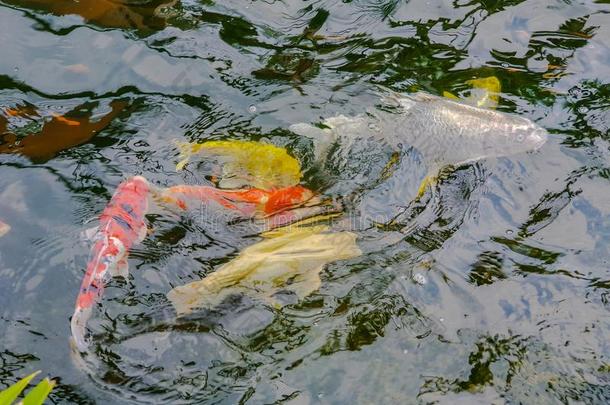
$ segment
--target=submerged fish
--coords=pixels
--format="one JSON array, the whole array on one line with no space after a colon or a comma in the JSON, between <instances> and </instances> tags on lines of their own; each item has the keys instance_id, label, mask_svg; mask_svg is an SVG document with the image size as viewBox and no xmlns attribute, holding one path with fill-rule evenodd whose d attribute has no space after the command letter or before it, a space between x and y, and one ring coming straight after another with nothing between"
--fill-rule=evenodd
<instances>
[{"instance_id":1,"label":"submerged fish","mask_svg":"<svg viewBox=\"0 0 610 405\"><path fill-rule=\"evenodd\" d=\"M293 186L299 183L302 176L300 162L290 155L286 149L275 145L252 141L234 140L226 140L222 141L207 141L203 143L195 143L177 142L181 155L182 160L177 164L176 169L181 171L194 155L203 156L206 160L218 162L222 167L222 174L219 174L219 187L226 188L252 187L262 189Z\"/></svg>"},{"instance_id":2,"label":"submerged fish","mask_svg":"<svg viewBox=\"0 0 610 405\"><path fill-rule=\"evenodd\" d=\"M197 203L207 203L214 201L231 210L240 212L243 216L270 216L300 205L311 199L315 195L312 191L300 185L268 190L254 188L231 190L223 190L208 186L177 185L161 190L159 199L163 202L174 204L183 209L187 209L188 205L186 201L193 198Z\"/></svg>"},{"instance_id":3,"label":"submerged fish","mask_svg":"<svg viewBox=\"0 0 610 405\"><path fill-rule=\"evenodd\" d=\"M376 111L353 117L341 115L329 118L323 121L324 129L307 124L294 124L290 128L293 132L313 139L318 159L324 160L333 143L351 142L355 139L364 139L377 138L380 142L399 149L403 147L412 147L420 152L431 176L435 175L445 166L456 166L486 158L507 156L538 149L546 142L548 136L547 131L528 119L514 115L476 107L445 98L419 92L412 95L399 97L394 96L384 99L397 108L398 112Z\"/></svg>"},{"instance_id":4,"label":"submerged fish","mask_svg":"<svg viewBox=\"0 0 610 405\"><path fill-rule=\"evenodd\" d=\"M100 216L100 223L82 284L76 302L74 313L71 320L71 333L77 349L83 353L87 348L86 333L86 324L91 315L94 303L101 297L105 285L110 277L120 275L124 277L128 275L127 256L131 247L143 240L147 232L147 227L144 216L148 209L148 199L150 191L150 187L146 179L140 176L136 176L121 183L109 203Z\"/></svg>"},{"instance_id":5,"label":"submerged fish","mask_svg":"<svg viewBox=\"0 0 610 405\"><path fill-rule=\"evenodd\" d=\"M507 156L538 149L546 142L548 135L544 129L526 118L491 110L479 108L443 98L418 92L415 96L397 99L402 109L402 114L393 121L397 136L394 140L416 148L433 167L442 167L448 165L457 165L485 158Z\"/></svg>"},{"instance_id":6,"label":"submerged fish","mask_svg":"<svg viewBox=\"0 0 610 405\"><path fill-rule=\"evenodd\" d=\"M332 201L326 201L315 195L311 190L299 185L268 190L252 188L248 189L225 190L207 186L180 185L167 188L157 192L156 199L161 203L179 207L184 210L191 209L202 204L207 205L212 201L245 219L255 219L250 224L255 233L259 233L287 225L322 214L332 214L341 211L341 205Z\"/></svg>"},{"instance_id":7,"label":"submerged fish","mask_svg":"<svg viewBox=\"0 0 610 405\"><path fill-rule=\"evenodd\" d=\"M349 232L328 233L328 226L319 225L308 227L291 227L288 231L269 233L271 237L245 249L233 260L201 280L174 288L167 295L179 315L185 315L198 308L213 308L230 295L244 294L273 303L273 294L284 289L294 292L301 299L309 295L320 287L321 283L319 274L327 264L333 261L352 258L360 255L361 251L356 244L356 234Z\"/></svg>"},{"instance_id":8,"label":"submerged fish","mask_svg":"<svg viewBox=\"0 0 610 405\"><path fill-rule=\"evenodd\" d=\"M498 78L494 76L486 77L468 80L465 83L471 86L470 95L462 99L466 104L492 109L495 109L499 102L499 97L501 90L501 84ZM459 100L460 98L447 91L443 91L443 96L450 99Z\"/></svg>"},{"instance_id":9,"label":"submerged fish","mask_svg":"<svg viewBox=\"0 0 610 405\"><path fill-rule=\"evenodd\" d=\"M94 120L90 108L84 115L81 111L88 106L84 105L78 106L65 115L53 114L51 118L45 121L38 132L21 137L7 129L8 120L0 113L0 154L9 153L24 155L36 162L41 162L50 159L59 153L87 142L111 123L127 106L126 101L116 100L110 103L111 111L102 117ZM11 117L18 117L31 119L40 117L34 107L26 105L11 109L6 109L5 113Z\"/></svg>"},{"instance_id":10,"label":"submerged fish","mask_svg":"<svg viewBox=\"0 0 610 405\"><path fill-rule=\"evenodd\" d=\"M175 205L183 209L189 208L187 202L191 198L199 204L215 201L225 208L237 212L244 217L263 217L267 223L263 230L271 229L291 223L302 218L318 214L327 208L320 205L311 206L311 202L318 202L312 191L300 185L270 190L251 189L231 190L222 190L207 186L193 186L183 185L160 189L153 187L142 176L136 176L121 183L101 215L90 257L76 302L76 306L71 321L71 331L76 348L83 353L88 345L86 339L86 325L91 316L93 306L101 296L105 285L110 277L115 276L127 277L128 273L127 257L131 248L145 238L148 231L144 215L148 212L149 196L162 203Z\"/></svg>"},{"instance_id":11,"label":"submerged fish","mask_svg":"<svg viewBox=\"0 0 610 405\"><path fill-rule=\"evenodd\" d=\"M103 27L137 29L146 31L163 29L167 24L163 15L165 9L173 6L178 0L131 1L127 0L82 0L78 1L68 0L9 0L6 2L17 6L43 10L58 15L80 15L86 22L90 22Z\"/></svg>"}]
</instances>

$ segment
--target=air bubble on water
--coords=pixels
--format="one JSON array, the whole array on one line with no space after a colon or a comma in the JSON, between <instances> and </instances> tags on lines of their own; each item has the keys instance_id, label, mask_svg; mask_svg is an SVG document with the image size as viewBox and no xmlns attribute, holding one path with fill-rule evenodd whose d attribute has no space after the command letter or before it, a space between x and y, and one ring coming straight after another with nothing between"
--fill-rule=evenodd
<instances>
[{"instance_id":1,"label":"air bubble on water","mask_svg":"<svg viewBox=\"0 0 610 405\"><path fill-rule=\"evenodd\" d=\"M322 393L320 393L316 396L320 399L323 398L324 394Z\"/></svg>"},{"instance_id":2,"label":"air bubble on water","mask_svg":"<svg viewBox=\"0 0 610 405\"><path fill-rule=\"evenodd\" d=\"M504 68L508 68L509 66L509 64L507 63L503 63L500 65Z\"/></svg>"},{"instance_id":3,"label":"air bubble on water","mask_svg":"<svg viewBox=\"0 0 610 405\"><path fill-rule=\"evenodd\" d=\"M588 112L588 108L583 106L581 107L579 107L578 110L579 113L584 114Z\"/></svg>"},{"instance_id":4,"label":"air bubble on water","mask_svg":"<svg viewBox=\"0 0 610 405\"><path fill-rule=\"evenodd\" d=\"M380 129L377 125L373 123L369 123L368 127L372 130L378 132Z\"/></svg>"},{"instance_id":5,"label":"air bubble on water","mask_svg":"<svg viewBox=\"0 0 610 405\"><path fill-rule=\"evenodd\" d=\"M403 352L403 354L406 354L404 355L408 354L408 350L406 349L404 349Z\"/></svg>"},{"instance_id":6,"label":"air bubble on water","mask_svg":"<svg viewBox=\"0 0 610 405\"><path fill-rule=\"evenodd\" d=\"M441 322L444 322L444 318L439 318L440 323Z\"/></svg>"},{"instance_id":7,"label":"air bubble on water","mask_svg":"<svg viewBox=\"0 0 610 405\"><path fill-rule=\"evenodd\" d=\"M413 275L413 279L417 284L424 285L427 283L427 279L426 278L423 274L419 273L416 273Z\"/></svg>"},{"instance_id":8,"label":"air bubble on water","mask_svg":"<svg viewBox=\"0 0 610 405\"><path fill-rule=\"evenodd\" d=\"M506 230L506 234L508 235L512 235L513 233L513 231L509 229L510 230Z\"/></svg>"},{"instance_id":9,"label":"air bubble on water","mask_svg":"<svg viewBox=\"0 0 610 405\"><path fill-rule=\"evenodd\" d=\"M248 107L248 111L251 113L255 113L257 110L256 106L252 105Z\"/></svg>"}]
</instances>

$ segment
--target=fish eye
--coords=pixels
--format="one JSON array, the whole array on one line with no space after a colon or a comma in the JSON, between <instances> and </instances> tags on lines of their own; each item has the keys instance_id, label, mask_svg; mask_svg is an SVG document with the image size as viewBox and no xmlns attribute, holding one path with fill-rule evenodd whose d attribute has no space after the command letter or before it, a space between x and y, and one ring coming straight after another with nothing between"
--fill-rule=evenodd
<instances>
[{"instance_id":1,"label":"fish eye","mask_svg":"<svg viewBox=\"0 0 610 405\"><path fill-rule=\"evenodd\" d=\"M522 142L524 139L524 135L522 134L518 134L517 137L518 142Z\"/></svg>"}]
</instances>

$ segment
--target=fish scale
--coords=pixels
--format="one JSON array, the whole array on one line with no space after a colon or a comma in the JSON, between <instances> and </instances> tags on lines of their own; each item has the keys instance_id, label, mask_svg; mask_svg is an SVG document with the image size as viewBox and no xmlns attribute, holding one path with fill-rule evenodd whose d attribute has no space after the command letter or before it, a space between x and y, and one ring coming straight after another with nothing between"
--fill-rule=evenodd
<instances>
[{"instance_id":1,"label":"fish scale","mask_svg":"<svg viewBox=\"0 0 610 405\"><path fill-rule=\"evenodd\" d=\"M547 131L530 120L519 116L472 106L445 98L419 92L408 96L393 94L381 100L386 104L398 107L396 112L392 111L370 110L365 114L349 117L341 115L328 118L322 122L324 129L303 123L295 124L290 127L293 132L312 139L320 161L325 161L331 144L347 144L358 138L373 139L397 149L413 147L421 153L430 175L435 175L444 166L456 166L486 158L508 156L538 149L545 143L548 137Z\"/></svg>"}]
</instances>

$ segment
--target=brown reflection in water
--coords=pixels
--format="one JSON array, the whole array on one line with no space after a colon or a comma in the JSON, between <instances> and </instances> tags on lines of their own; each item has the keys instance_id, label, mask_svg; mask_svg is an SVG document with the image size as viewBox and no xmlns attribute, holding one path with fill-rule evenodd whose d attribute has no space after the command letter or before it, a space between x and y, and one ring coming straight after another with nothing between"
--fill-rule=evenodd
<instances>
[{"instance_id":1,"label":"brown reflection in water","mask_svg":"<svg viewBox=\"0 0 610 405\"><path fill-rule=\"evenodd\" d=\"M164 29L166 22L160 12L161 8L170 7L178 0L152 0L130 5L128 0L81 0L77 1L73 0L6 0L7 3L27 8L46 11L56 15L81 15L86 22L109 28L128 28L142 30L155 30Z\"/></svg>"},{"instance_id":2,"label":"brown reflection in water","mask_svg":"<svg viewBox=\"0 0 610 405\"><path fill-rule=\"evenodd\" d=\"M8 118L4 115L26 118L40 117L34 107L28 106L4 110L5 115L0 114L0 153L14 153L24 155L35 161L42 161L50 159L59 152L84 143L91 139L98 132L103 129L127 106L127 101L114 101L110 103L111 111L96 121L91 120L92 111L83 105L78 106L64 115L54 114L52 118L44 123L40 132L21 137L12 132L8 131Z\"/></svg>"}]
</instances>

